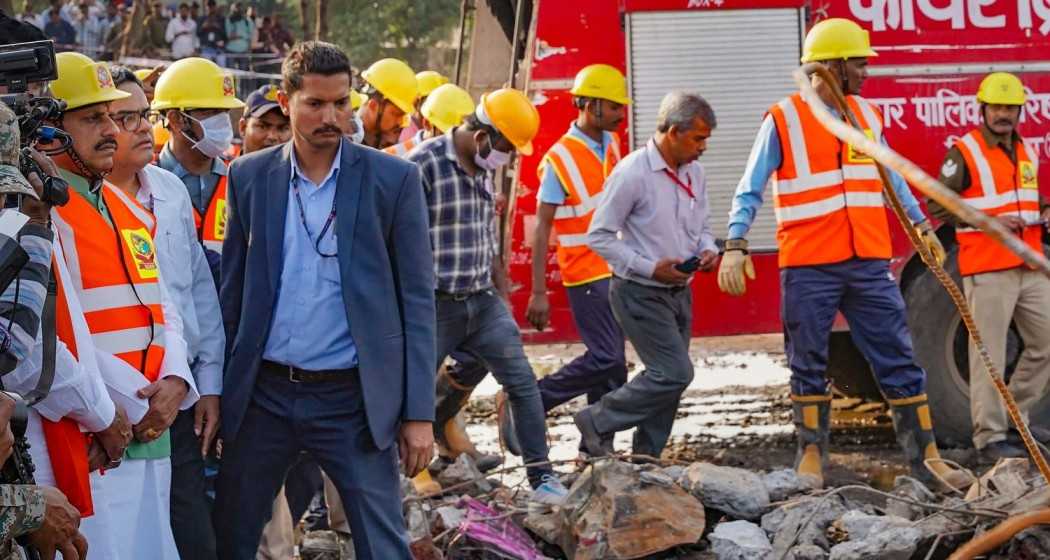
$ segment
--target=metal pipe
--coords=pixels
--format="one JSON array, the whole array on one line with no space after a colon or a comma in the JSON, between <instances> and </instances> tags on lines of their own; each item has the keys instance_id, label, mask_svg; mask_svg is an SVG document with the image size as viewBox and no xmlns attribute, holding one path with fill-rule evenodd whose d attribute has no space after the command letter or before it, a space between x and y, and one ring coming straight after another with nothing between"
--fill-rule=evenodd
<instances>
[{"instance_id":1,"label":"metal pipe","mask_svg":"<svg viewBox=\"0 0 1050 560\"><path fill-rule=\"evenodd\" d=\"M1045 509L1018 515L1008 518L990 530L975 536L968 542L952 553L948 560L971 560L975 557L986 554L1008 542L1018 533L1034 525L1050 524L1050 509Z\"/></svg>"},{"instance_id":2,"label":"metal pipe","mask_svg":"<svg viewBox=\"0 0 1050 560\"><path fill-rule=\"evenodd\" d=\"M456 85L461 85L461 71L464 51L466 19L468 8L468 0L461 0L460 7L459 36L455 60L455 81Z\"/></svg>"},{"instance_id":3,"label":"metal pipe","mask_svg":"<svg viewBox=\"0 0 1050 560\"><path fill-rule=\"evenodd\" d=\"M520 41L521 29L521 25L523 17L522 11L524 4L524 0L516 0L515 17L513 35L511 39L511 62L509 80L508 78L509 87L516 87L516 76L518 69L518 46Z\"/></svg>"}]
</instances>

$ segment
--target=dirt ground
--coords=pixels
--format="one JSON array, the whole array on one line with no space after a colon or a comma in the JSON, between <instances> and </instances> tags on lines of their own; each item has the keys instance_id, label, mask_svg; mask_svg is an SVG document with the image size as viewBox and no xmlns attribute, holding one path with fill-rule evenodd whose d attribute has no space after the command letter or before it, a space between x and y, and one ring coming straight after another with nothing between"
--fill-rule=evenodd
<instances>
[{"instance_id":1,"label":"dirt ground","mask_svg":"<svg viewBox=\"0 0 1050 560\"><path fill-rule=\"evenodd\" d=\"M688 463L700 460L757 470L772 470L793 466L795 442L787 381L790 374L785 365L782 336L778 335L748 335L744 336L694 339L690 350L696 367L696 378L680 404L672 438L662 458ZM857 399L840 398L834 401L833 426L830 465L825 479L830 486L860 481L882 489L891 489L896 475L906 473L902 455L895 441L891 422L883 403L865 403ZM499 387L489 378L476 392L468 408L468 431L480 450L500 454L495 425L494 391ZM547 419L552 459L570 459L576 454L579 438L570 416L585 404L582 397L552 411ZM527 352L538 376L550 374L584 350L580 344L528 346ZM944 457L969 466L972 452L965 450L943 450ZM617 451L630 452L630 432L619 434L616 440ZM633 374L641 369L637 354L628 346L628 359ZM508 455L506 465L512 465L516 459Z\"/></svg>"}]
</instances>

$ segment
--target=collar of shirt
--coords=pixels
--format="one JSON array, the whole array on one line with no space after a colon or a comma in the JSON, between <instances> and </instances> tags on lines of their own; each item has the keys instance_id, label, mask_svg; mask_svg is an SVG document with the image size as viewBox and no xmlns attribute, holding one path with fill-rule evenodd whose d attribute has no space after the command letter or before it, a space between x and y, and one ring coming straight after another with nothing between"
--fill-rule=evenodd
<instances>
[{"instance_id":1,"label":"collar of shirt","mask_svg":"<svg viewBox=\"0 0 1050 560\"><path fill-rule=\"evenodd\" d=\"M149 179L145 168L136 173L140 186L135 199L146 208L152 212L154 209L154 201L159 200L163 201L165 199L162 190L154 189L152 184Z\"/></svg>"},{"instance_id":2,"label":"collar of shirt","mask_svg":"<svg viewBox=\"0 0 1050 560\"><path fill-rule=\"evenodd\" d=\"M342 142L340 142L337 152L333 160L330 168L324 179L320 182L316 184L316 188L321 188L331 180L337 180L340 167L342 147ZM300 169L295 153L294 147L291 148L291 169L290 184L295 181L298 176L304 180L312 183Z\"/></svg>"},{"instance_id":3,"label":"collar of shirt","mask_svg":"<svg viewBox=\"0 0 1050 560\"><path fill-rule=\"evenodd\" d=\"M578 127L575 121L570 125L568 132L566 133L580 140L589 148L598 155L599 159L603 159L606 147L611 143L611 133L602 130L602 142L597 142Z\"/></svg>"},{"instance_id":4,"label":"collar of shirt","mask_svg":"<svg viewBox=\"0 0 1050 560\"><path fill-rule=\"evenodd\" d=\"M170 148L170 143L167 143L162 149L158 158L158 162L162 168L166 169L182 179L192 174L177 160ZM227 175L227 167L220 158L213 158L210 173L221 176Z\"/></svg>"},{"instance_id":5,"label":"collar of shirt","mask_svg":"<svg viewBox=\"0 0 1050 560\"><path fill-rule=\"evenodd\" d=\"M670 170L670 166L666 162L657 146L655 138L650 138L646 146L646 156L649 163L650 167L653 172L659 172L666 169Z\"/></svg>"}]
</instances>

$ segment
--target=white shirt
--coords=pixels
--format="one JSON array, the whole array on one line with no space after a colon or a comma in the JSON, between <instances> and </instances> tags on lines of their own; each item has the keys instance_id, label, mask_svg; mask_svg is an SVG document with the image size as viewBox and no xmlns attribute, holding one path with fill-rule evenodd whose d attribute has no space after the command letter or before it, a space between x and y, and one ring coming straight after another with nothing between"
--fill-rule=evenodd
<instances>
[{"instance_id":1,"label":"white shirt","mask_svg":"<svg viewBox=\"0 0 1050 560\"><path fill-rule=\"evenodd\" d=\"M197 387L201 395L219 395L222 391L222 376L225 346L225 337L216 287L194 225L191 203L184 184L177 176L155 165L147 165L139 174L140 188L136 196L137 200L153 213L157 221L155 240L162 280L173 303L181 316L189 361L193 366Z\"/></svg>"},{"instance_id":2,"label":"white shirt","mask_svg":"<svg viewBox=\"0 0 1050 560\"><path fill-rule=\"evenodd\" d=\"M165 40L171 44L172 54L173 58L178 59L193 56L197 46L196 23L191 17L184 20L179 16L170 19L165 36Z\"/></svg>"}]
</instances>

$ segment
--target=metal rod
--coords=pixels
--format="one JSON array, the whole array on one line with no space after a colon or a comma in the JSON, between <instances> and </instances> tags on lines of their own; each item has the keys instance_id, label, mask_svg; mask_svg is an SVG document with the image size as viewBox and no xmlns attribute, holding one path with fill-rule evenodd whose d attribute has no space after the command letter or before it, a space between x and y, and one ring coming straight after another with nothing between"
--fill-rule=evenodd
<instances>
[{"instance_id":1,"label":"metal rod","mask_svg":"<svg viewBox=\"0 0 1050 560\"><path fill-rule=\"evenodd\" d=\"M455 81L456 85L462 85L460 81L464 50L465 39L466 17L468 9L468 0L461 0L460 7L459 35L455 61Z\"/></svg>"},{"instance_id":2,"label":"metal rod","mask_svg":"<svg viewBox=\"0 0 1050 560\"><path fill-rule=\"evenodd\" d=\"M521 25L523 17L522 10L524 4L524 0L516 0L515 17L513 35L511 39L511 60L510 73L508 81L511 88L516 87L516 76L518 69L518 46L520 41Z\"/></svg>"}]
</instances>

